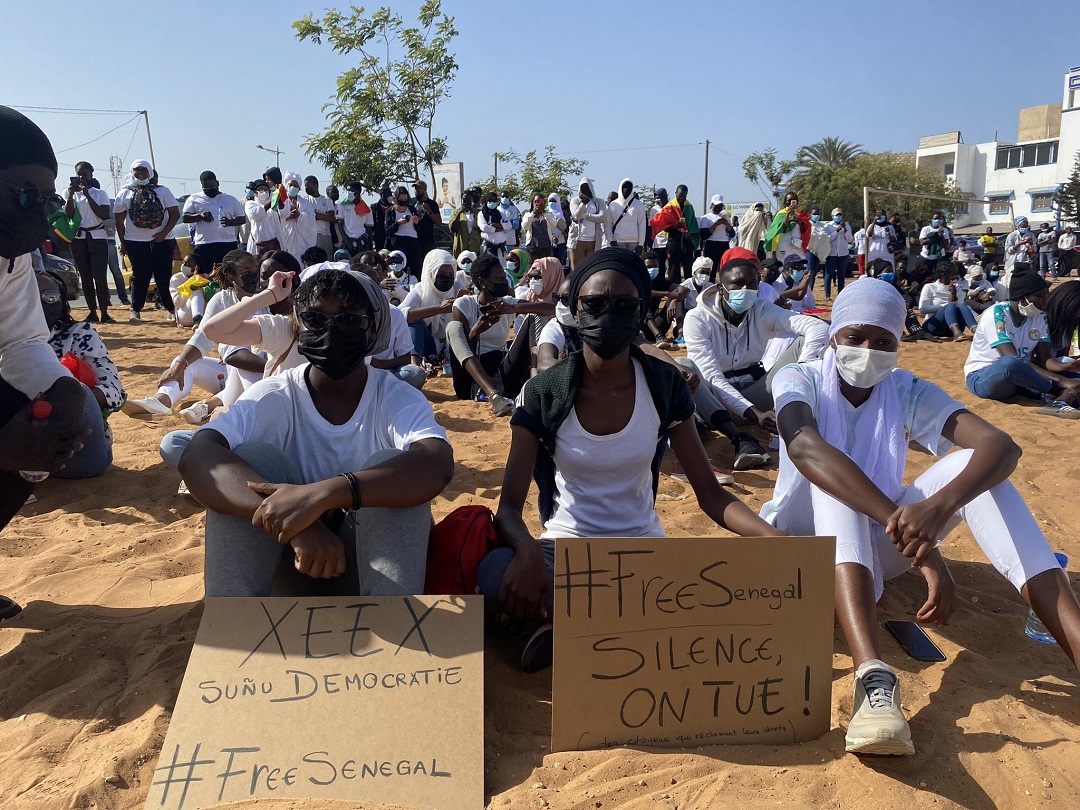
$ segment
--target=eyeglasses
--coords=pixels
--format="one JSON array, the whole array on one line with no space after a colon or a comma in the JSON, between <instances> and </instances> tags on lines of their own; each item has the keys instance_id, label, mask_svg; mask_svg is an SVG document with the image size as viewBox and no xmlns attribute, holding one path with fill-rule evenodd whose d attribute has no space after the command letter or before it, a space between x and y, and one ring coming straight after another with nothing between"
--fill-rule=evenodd
<instances>
[{"instance_id":1,"label":"eyeglasses","mask_svg":"<svg viewBox=\"0 0 1080 810\"><path fill-rule=\"evenodd\" d=\"M332 324L341 332L355 332L368 329L372 321L372 316L353 312L343 312L332 316L317 310L306 310L297 314L298 318L307 329L317 332L325 331Z\"/></svg>"},{"instance_id":2,"label":"eyeglasses","mask_svg":"<svg viewBox=\"0 0 1080 810\"><path fill-rule=\"evenodd\" d=\"M62 299L59 290L46 290L40 293L40 297L43 303L48 304L55 304L60 303Z\"/></svg>"},{"instance_id":3,"label":"eyeglasses","mask_svg":"<svg viewBox=\"0 0 1080 810\"><path fill-rule=\"evenodd\" d=\"M569 293L565 294L557 294L553 295L553 303L558 304L569 307L570 303L571 297Z\"/></svg>"},{"instance_id":4,"label":"eyeglasses","mask_svg":"<svg viewBox=\"0 0 1080 810\"><path fill-rule=\"evenodd\" d=\"M21 187L5 182L0 181L2 185L18 192L18 203L20 207L29 210L40 206L44 208L46 216L51 217L62 209L62 200L55 194L46 194L36 187Z\"/></svg>"},{"instance_id":5,"label":"eyeglasses","mask_svg":"<svg viewBox=\"0 0 1080 810\"><path fill-rule=\"evenodd\" d=\"M637 297L621 297L612 299L602 296L589 296L587 297L579 297L578 301L580 309L594 317L599 317L609 310L620 316L629 316L640 312L641 299Z\"/></svg>"}]
</instances>

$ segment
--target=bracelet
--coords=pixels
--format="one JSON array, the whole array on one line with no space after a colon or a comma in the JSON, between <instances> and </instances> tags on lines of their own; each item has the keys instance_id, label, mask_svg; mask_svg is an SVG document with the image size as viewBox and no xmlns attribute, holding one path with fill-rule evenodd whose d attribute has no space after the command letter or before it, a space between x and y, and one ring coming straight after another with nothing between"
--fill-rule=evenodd
<instances>
[{"instance_id":1,"label":"bracelet","mask_svg":"<svg viewBox=\"0 0 1080 810\"><path fill-rule=\"evenodd\" d=\"M355 476L352 472L343 472L337 477L344 477L349 484L352 494L352 504L351 509L355 511L361 508L361 493L359 483Z\"/></svg>"},{"instance_id":2,"label":"bracelet","mask_svg":"<svg viewBox=\"0 0 1080 810\"><path fill-rule=\"evenodd\" d=\"M172 362L175 364L176 363L182 363L186 366L190 365L189 361L186 360L180 357L176 357Z\"/></svg>"}]
</instances>

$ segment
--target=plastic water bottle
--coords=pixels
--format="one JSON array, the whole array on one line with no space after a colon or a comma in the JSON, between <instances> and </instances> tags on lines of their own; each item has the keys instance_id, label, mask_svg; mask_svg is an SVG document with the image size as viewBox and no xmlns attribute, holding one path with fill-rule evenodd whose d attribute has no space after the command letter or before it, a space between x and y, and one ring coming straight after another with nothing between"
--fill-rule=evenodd
<instances>
[{"instance_id":1,"label":"plastic water bottle","mask_svg":"<svg viewBox=\"0 0 1080 810\"><path fill-rule=\"evenodd\" d=\"M44 424L52 414L52 405L48 401L41 399L35 399L31 404L32 425L39 426ZM49 477L49 472L45 471L20 471L20 476L26 481L30 483L39 483Z\"/></svg>"},{"instance_id":2,"label":"plastic water bottle","mask_svg":"<svg viewBox=\"0 0 1080 810\"><path fill-rule=\"evenodd\" d=\"M1038 617L1033 610L1029 610L1025 628L1025 634L1031 639L1038 642L1048 644L1057 644L1056 640ZM1055 556L1061 569L1066 569L1068 562L1068 556L1062 553L1056 553Z\"/></svg>"}]
</instances>

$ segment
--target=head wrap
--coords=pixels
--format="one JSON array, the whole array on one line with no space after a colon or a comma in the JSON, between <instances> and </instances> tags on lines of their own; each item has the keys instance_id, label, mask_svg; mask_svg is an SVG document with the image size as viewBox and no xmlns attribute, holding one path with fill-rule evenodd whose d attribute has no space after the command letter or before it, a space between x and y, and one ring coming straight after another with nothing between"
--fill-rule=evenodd
<instances>
[{"instance_id":1,"label":"head wrap","mask_svg":"<svg viewBox=\"0 0 1080 810\"><path fill-rule=\"evenodd\" d=\"M402 251L398 250L393 250L388 254L387 259L388 264L393 262L395 256L398 257L403 265L407 265L407 256Z\"/></svg>"},{"instance_id":2,"label":"head wrap","mask_svg":"<svg viewBox=\"0 0 1080 810\"><path fill-rule=\"evenodd\" d=\"M41 166L48 169L55 175L58 167L54 152L49 139L37 125L21 113L9 107L0 105L0 170L6 169L19 165L32 165Z\"/></svg>"},{"instance_id":3,"label":"head wrap","mask_svg":"<svg viewBox=\"0 0 1080 810\"><path fill-rule=\"evenodd\" d=\"M282 183L287 186L294 181L300 186L302 185L301 176L295 172L289 171L284 173Z\"/></svg>"},{"instance_id":4,"label":"head wrap","mask_svg":"<svg viewBox=\"0 0 1080 810\"><path fill-rule=\"evenodd\" d=\"M543 284L540 293L534 293L531 289L525 294L525 299L529 301L550 303L566 278L560 261L554 257L545 257L532 262L531 269L540 271Z\"/></svg>"},{"instance_id":5,"label":"head wrap","mask_svg":"<svg viewBox=\"0 0 1080 810\"><path fill-rule=\"evenodd\" d=\"M339 262L327 262L304 269L300 277L303 283L320 272L331 271L345 273L358 283L362 289L372 310L375 333L375 337L367 349L366 357L376 355L386 350L390 346L391 330L389 304L379 285L370 277L361 272L349 269L347 263Z\"/></svg>"},{"instance_id":6,"label":"head wrap","mask_svg":"<svg viewBox=\"0 0 1080 810\"><path fill-rule=\"evenodd\" d=\"M561 198L559 194L552 192L554 193L549 194L547 199L549 203L555 202L555 208L548 208L548 209L556 219L561 219L565 222L565 217L562 209Z\"/></svg>"},{"instance_id":7,"label":"head wrap","mask_svg":"<svg viewBox=\"0 0 1080 810\"><path fill-rule=\"evenodd\" d=\"M1047 288L1045 281L1041 278L1030 264L1015 264L1008 285L1010 300L1018 300L1038 292L1045 292Z\"/></svg>"},{"instance_id":8,"label":"head wrap","mask_svg":"<svg viewBox=\"0 0 1080 810\"><path fill-rule=\"evenodd\" d=\"M434 283L438 270L445 265L449 265L455 269L455 279L457 265L451 253L441 249L433 249L426 254L423 261L421 276L417 289L422 300L415 306L422 307L438 306L453 291L441 292L435 287Z\"/></svg>"},{"instance_id":9,"label":"head wrap","mask_svg":"<svg viewBox=\"0 0 1080 810\"><path fill-rule=\"evenodd\" d=\"M477 257L475 252L466 250L460 253L457 258L457 265L459 269L464 269L463 262L467 259L471 262L475 261Z\"/></svg>"},{"instance_id":10,"label":"head wrap","mask_svg":"<svg viewBox=\"0 0 1080 810\"><path fill-rule=\"evenodd\" d=\"M570 276L570 306L572 314L577 315L578 297L586 281L593 275L603 270L613 270L629 278L637 289L641 302L641 318L645 317L651 302L651 280L643 260L635 252L619 247L601 249L591 254L577 266Z\"/></svg>"},{"instance_id":11,"label":"head wrap","mask_svg":"<svg viewBox=\"0 0 1080 810\"><path fill-rule=\"evenodd\" d=\"M133 175L135 169L142 168L146 170L151 175L154 173L154 169L149 161L141 159L133 161L131 165L130 170Z\"/></svg>"},{"instance_id":12,"label":"head wrap","mask_svg":"<svg viewBox=\"0 0 1080 810\"><path fill-rule=\"evenodd\" d=\"M531 263L531 257L527 252L519 248L515 248L509 252L508 257L512 256L517 259L517 267L516 271L506 271L511 277L511 281L515 284L527 273Z\"/></svg>"},{"instance_id":13,"label":"head wrap","mask_svg":"<svg viewBox=\"0 0 1080 810\"><path fill-rule=\"evenodd\" d=\"M711 271L713 267L713 261L709 257L701 256L694 260L692 267L692 272L697 273L700 271L707 272Z\"/></svg>"},{"instance_id":14,"label":"head wrap","mask_svg":"<svg viewBox=\"0 0 1080 810\"><path fill-rule=\"evenodd\" d=\"M1028 218L1025 216L1020 216L1015 219L1015 224L1018 229L1022 224L1028 224Z\"/></svg>"},{"instance_id":15,"label":"head wrap","mask_svg":"<svg viewBox=\"0 0 1080 810\"><path fill-rule=\"evenodd\" d=\"M907 309L903 298L893 285L876 278L865 277L847 286L838 295L833 304L829 335L830 340L842 328L855 325L869 325L886 329L899 339L903 331Z\"/></svg>"}]
</instances>

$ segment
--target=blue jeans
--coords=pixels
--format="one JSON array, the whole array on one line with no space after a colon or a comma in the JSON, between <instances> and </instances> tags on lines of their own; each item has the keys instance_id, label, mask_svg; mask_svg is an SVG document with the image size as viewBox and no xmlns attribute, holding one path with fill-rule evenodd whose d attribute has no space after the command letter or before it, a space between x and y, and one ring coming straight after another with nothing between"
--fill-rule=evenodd
<instances>
[{"instance_id":1,"label":"blue jeans","mask_svg":"<svg viewBox=\"0 0 1080 810\"><path fill-rule=\"evenodd\" d=\"M486 610L491 615L496 615L501 612L501 605L498 599L504 576L515 555L513 550L501 545L487 554L480 562L476 574L479 591L484 596ZM549 608L554 604L555 544L553 540L539 539L549 582Z\"/></svg>"},{"instance_id":2,"label":"blue jeans","mask_svg":"<svg viewBox=\"0 0 1080 810\"><path fill-rule=\"evenodd\" d=\"M966 329L974 330L977 322L974 314L966 304L949 303L928 318L923 324L924 329L936 337L949 337L953 335L951 327L955 325L962 331Z\"/></svg>"},{"instance_id":3,"label":"blue jeans","mask_svg":"<svg viewBox=\"0 0 1080 810\"><path fill-rule=\"evenodd\" d=\"M812 251L808 251L806 255L807 261L807 269L810 276L809 289L812 290L815 284L817 275L821 266L821 262L817 256ZM719 270L718 266L714 269Z\"/></svg>"},{"instance_id":4,"label":"blue jeans","mask_svg":"<svg viewBox=\"0 0 1080 810\"><path fill-rule=\"evenodd\" d=\"M112 434L108 429L100 407L91 392L87 388L84 406L84 427L91 431L90 435L80 438L83 448L75 453L65 464L64 468L54 473L53 477L63 479L79 479L97 477L105 473L113 461L112 442Z\"/></svg>"},{"instance_id":5,"label":"blue jeans","mask_svg":"<svg viewBox=\"0 0 1080 810\"><path fill-rule=\"evenodd\" d=\"M839 256L829 256L827 259L824 274L824 289L826 298L831 298L831 285L834 280L836 284L837 293L843 290L846 277L846 271L849 257L845 255Z\"/></svg>"},{"instance_id":6,"label":"blue jeans","mask_svg":"<svg viewBox=\"0 0 1080 810\"><path fill-rule=\"evenodd\" d=\"M1038 256L1039 264L1039 272L1044 278L1048 272L1052 274L1055 279L1057 275L1054 262L1054 255L1052 251L1039 252Z\"/></svg>"},{"instance_id":7,"label":"blue jeans","mask_svg":"<svg viewBox=\"0 0 1080 810\"><path fill-rule=\"evenodd\" d=\"M431 356L437 354L437 348L435 340L426 321L420 320L413 324L409 325L409 329L413 344L413 353L422 358Z\"/></svg>"},{"instance_id":8,"label":"blue jeans","mask_svg":"<svg viewBox=\"0 0 1080 810\"><path fill-rule=\"evenodd\" d=\"M1004 355L990 365L967 375L966 384L969 391L978 397L1000 401L1017 395L1038 399L1053 388L1052 381L1040 375L1029 362L1014 355Z\"/></svg>"},{"instance_id":9,"label":"blue jeans","mask_svg":"<svg viewBox=\"0 0 1080 810\"><path fill-rule=\"evenodd\" d=\"M166 433L159 445L159 452L164 462L171 468L177 470L179 461L195 433L195 430L180 430Z\"/></svg>"}]
</instances>

